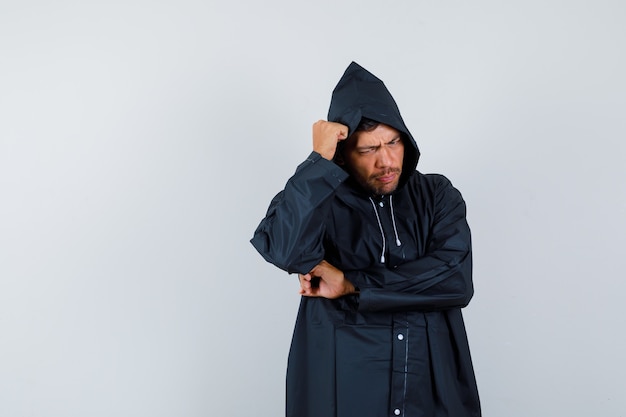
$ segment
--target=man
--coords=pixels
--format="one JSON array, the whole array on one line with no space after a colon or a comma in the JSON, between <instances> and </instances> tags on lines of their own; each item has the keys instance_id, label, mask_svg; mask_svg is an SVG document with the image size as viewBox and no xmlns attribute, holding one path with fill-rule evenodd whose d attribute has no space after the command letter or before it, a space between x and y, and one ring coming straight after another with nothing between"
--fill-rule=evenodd
<instances>
[{"instance_id":1,"label":"man","mask_svg":"<svg viewBox=\"0 0 626 417\"><path fill-rule=\"evenodd\" d=\"M302 297L288 360L286 416L291 417L480 416L480 405L461 310L473 296L470 232L465 215L465 204L460 194L444 176L432 174L425 175L415 170L419 156L418 147L403 121L395 101L381 80L353 62L334 89L327 121L318 121L313 126L313 151L271 203L251 242L267 261L290 273L298 273Z\"/></svg>"}]
</instances>

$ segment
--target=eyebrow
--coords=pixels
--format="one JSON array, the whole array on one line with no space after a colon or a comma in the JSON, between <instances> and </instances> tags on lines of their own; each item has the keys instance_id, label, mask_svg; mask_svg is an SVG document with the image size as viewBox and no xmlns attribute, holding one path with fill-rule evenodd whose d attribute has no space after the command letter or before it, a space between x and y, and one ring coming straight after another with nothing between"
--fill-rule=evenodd
<instances>
[{"instance_id":1,"label":"eyebrow","mask_svg":"<svg viewBox=\"0 0 626 417\"><path fill-rule=\"evenodd\" d=\"M371 145L357 146L354 148L358 151L381 147L379 146L382 146L378 144L376 145ZM385 143L385 145L391 143L395 141L402 140L402 139L401 135L399 135L397 136Z\"/></svg>"}]
</instances>

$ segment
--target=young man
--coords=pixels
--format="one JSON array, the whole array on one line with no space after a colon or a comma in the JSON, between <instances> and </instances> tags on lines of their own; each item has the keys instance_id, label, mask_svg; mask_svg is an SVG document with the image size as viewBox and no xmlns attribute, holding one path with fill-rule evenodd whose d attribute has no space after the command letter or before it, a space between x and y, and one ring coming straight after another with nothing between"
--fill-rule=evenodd
<instances>
[{"instance_id":1,"label":"young man","mask_svg":"<svg viewBox=\"0 0 626 417\"><path fill-rule=\"evenodd\" d=\"M251 242L267 261L290 273L298 273L302 296L288 361L286 416L291 417L316 417L447 416L451 417L480 416L480 405L461 310L473 296L471 242L464 201L459 193L444 176L415 171L420 151L403 121L395 101L381 80L353 61L333 91L328 120L313 124L313 151L271 203Z\"/></svg>"}]
</instances>

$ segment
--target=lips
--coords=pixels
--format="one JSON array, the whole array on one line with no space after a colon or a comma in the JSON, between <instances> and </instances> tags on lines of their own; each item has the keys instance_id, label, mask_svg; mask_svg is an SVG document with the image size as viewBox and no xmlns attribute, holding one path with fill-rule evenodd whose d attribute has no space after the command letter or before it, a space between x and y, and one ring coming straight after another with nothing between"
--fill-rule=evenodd
<instances>
[{"instance_id":1,"label":"lips","mask_svg":"<svg viewBox=\"0 0 626 417\"><path fill-rule=\"evenodd\" d=\"M375 180L385 184L393 182L397 177L399 173L394 171L384 173L375 177Z\"/></svg>"},{"instance_id":2,"label":"lips","mask_svg":"<svg viewBox=\"0 0 626 417\"><path fill-rule=\"evenodd\" d=\"M389 183L393 181L396 178L396 174L388 174L390 175L386 175L377 177L377 180L380 182L385 183Z\"/></svg>"}]
</instances>

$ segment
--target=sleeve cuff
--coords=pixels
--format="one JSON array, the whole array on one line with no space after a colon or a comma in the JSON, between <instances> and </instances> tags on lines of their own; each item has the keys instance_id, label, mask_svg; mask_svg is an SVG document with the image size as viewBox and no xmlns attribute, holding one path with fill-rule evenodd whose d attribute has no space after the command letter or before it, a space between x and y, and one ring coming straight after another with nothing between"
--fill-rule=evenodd
<instances>
[{"instance_id":1,"label":"sleeve cuff","mask_svg":"<svg viewBox=\"0 0 626 417\"><path fill-rule=\"evenodd\" d=\"M319 153L312 151L308 157L297 167L296 172L297 173L310 170L316 170L323 171L323 177L325 177L327 181L331 179L331 183L336 183L338 184L343 182L348 178L349 174L335 163L324 158Z\"/></svg>"}]
</instances>

